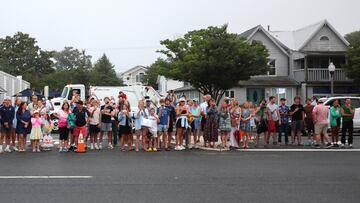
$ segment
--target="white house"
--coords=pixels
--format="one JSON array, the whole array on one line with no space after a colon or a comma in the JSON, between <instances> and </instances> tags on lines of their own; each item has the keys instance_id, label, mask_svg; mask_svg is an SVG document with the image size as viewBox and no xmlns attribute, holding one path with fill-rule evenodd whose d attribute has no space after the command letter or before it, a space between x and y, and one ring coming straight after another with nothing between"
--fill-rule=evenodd
<instances>
[{"instance_id":1,"label":"white house","mask_svg":"<svg viewBox=\"0 0 360 203\"><path fill-rule=\"evenodd\" d=\"M254 41L260 42L266 46L269 52L269 63L271 70L265 75L251 77L249 81L239 81L238 86L233 88L226 92L226 96L232 97L236 98L242 102L246 100L257 103L262 99L274 95L279 99L286 98L288 103L292 103L293 97L299 94L303 99L315 96L330 96L330 75L327 68L330 62L334 63L336 67L334 76L335 86L334 91L336 95L360 95L360 89L353 86L353 81L347 78L342 67L345 63L345 55L349 44L335 29L326 19L319 22L294 31L270 31L265 29L260 25L254 27L240 34L239 37L244 38L250 43ZM184 94L188 96L198 95L197 91L190 86L176 89L177 94Z\"/></svg>"},{"instance_id":2,"label":"white house","mask_svg":"<svg viewBox=\"0 0 360 203\"><path fill-rule=\"evenodd\" d=\"M168 91L173 90L180 88L184 86L184 82L176 80L170 79L168 79L163 76L158 75L160 76L157 77L158 91L160 94L161 95L166 96Z\"/></svg>"},{"instance_id":3,"label":"white house","mask_svg":"<svg viewBox=\"0 0 360 203\"><path fill-rule=\"evenodd\" d=\"M120 73L120 75L119 77L123 80L124 84L128 86L139 85L143 85L144 79L144 77L146 73L147 68L143 66L136 66L124 72Z\"/></svg>"},{"instance_id":4,"label":"white house","mask_svg":"<svg viewBox=\"0 0 360 203\"><path fill-rule=\"evenodd\" d=\"M16 98L12 97L12 96L21 91L25 89L30 88L30 83L22 79L22 76L18 76L16 77L7 73L0 71L0 101L4 101L3 100L6 96L11 97L14 102L14 99Z\"/></svg>"}]
</instances>

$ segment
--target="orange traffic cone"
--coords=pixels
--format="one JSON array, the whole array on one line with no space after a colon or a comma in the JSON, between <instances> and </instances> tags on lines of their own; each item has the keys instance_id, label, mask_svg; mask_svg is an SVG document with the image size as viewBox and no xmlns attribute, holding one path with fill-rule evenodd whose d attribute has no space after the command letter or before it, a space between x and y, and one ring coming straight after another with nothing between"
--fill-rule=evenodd
<instances>
[{"instance_id":1,"label":"orange traffic cone","mask_svg":"<svg viewBox=\"0 0 360 203\"><path fill-rule=\"evenodd\" d=\"M78 138L77 153L82 153L86 152L84 138L82 133L81 131Z\"/></svg>"}]
</instances>

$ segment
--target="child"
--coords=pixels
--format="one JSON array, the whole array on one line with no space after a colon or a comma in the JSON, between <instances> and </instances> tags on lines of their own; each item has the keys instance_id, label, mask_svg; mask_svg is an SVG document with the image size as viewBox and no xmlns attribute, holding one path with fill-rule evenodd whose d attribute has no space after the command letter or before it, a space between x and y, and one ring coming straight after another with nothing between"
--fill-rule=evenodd
<instances>
[{"instance_id":1,"label":"child","mask_svg":"<svg viewBox=\"0 0 360 203\"><path fill-rule=\"evenodd\" d=\"M252 143L254 139L253 132L256 127L255 120L254 116L252 116L250 120L250 125L251 129L249 133L250 140ZM249 102L249 106L252 114L256 111L256 106L253 102Z\"/></svg>"},{"instance_id":2,"label":"child","mask_svg":"<svg viewBox=\"0 0 360 203\"><path fill-rule=\"evenodd\" d=\"M43 122L42 118L41 118L38 110L35 110L33 116L33 118L31 118L32 127L30 137L30 139L32 143L32 151L35 152L40 152L39 140L42 139L42 133L41 126L43 123Z\"/></svg>"},{"instance_id":3,"label":"child","mask_svg":"<svg viewBox=\"0 0 360 203\"><path fill-rule=\"evenodd\" d=\"M155 109L153 108L150 109L150 114L148 118L148 119L152 121L152 127L149 128L150 139L149 140L149 146L148 150L149 152L153 151L156 152L157 150L156 145L157 147L157 125L160 121L158 116L155 113ZM153 146L152 144L153 142Z\"/></svg>"},{"instance_id":4,"label":"child","mask_svg":"<svg viewBox=\"0 0 360 203\"><path fill-rule=\"evenodd\" d=\"M129 114L129 110L127 106L128 105L123 105L121 110L120 108L119 110L118 117L119 125L118 123L119 129L120 148L121 151L125 151L124 145L126 141L129 147L129 151L131 151L133 150L133 146L131 140L132 133L131 124L131 119ZM118 107L121 108L121 106Z\"/></svg>"},{"instance_id":5,"label":"child","mask_svg":"<svg viewBox=\"0 0 360 203\"><path fill-rule=\"evenodd\" d=\"M45 113L44 116L42 129L43 137L42 144L41 146L43 150L48 151L53 147L53 140L50 134L53 128L53 125L50 118L49 114Z\"/></svg>"},{"instance_id":6,"label":"child","mask_svg":"<svg viewBox=\"0 0 360 203\"><path fill-rule=\"evenodd\" d=\"M163 138L163 142L165 143L165 150L168 151L168 130L170 115L169 109L165 107L165 100L161 98L160 103L161 106L160 106L157 111L158 111L159 122L158 127L158 138L157 140L158 148L161 148L160 139L162 134Z\"/></svg>"},{"instance_id":7,"label":"child","mask_svg":"<svg viewBox=\"0 0 360 203\"><path fill-rule=\"evenodd\" d=\"M249 103L247 102L246 101L243 105L243 110L241 116L241 130L245 131L244 132L243 148L246 149L248 148L248 144L249 134L251 130L250 120L252 117L252 111L250 109Z\"/></svg>"}]
</instances>

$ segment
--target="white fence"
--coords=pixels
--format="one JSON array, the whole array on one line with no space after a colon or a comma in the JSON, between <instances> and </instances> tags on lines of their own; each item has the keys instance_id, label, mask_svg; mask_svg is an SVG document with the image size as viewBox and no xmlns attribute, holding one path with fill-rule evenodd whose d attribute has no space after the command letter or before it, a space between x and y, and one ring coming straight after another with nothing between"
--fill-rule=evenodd
<instances>
[{"instance_id":1,"label":"white fence","mask_svg":"<svg viewBox=\"0 0 360 203\"><path fill-rule=\"evenodd\" d=\"M6 90L6 93L0 94L0 101L3 101L4 97L6 96L12 97L12 100L14 101L13 95L27 88L30 88L30 83L22 79L22 76L18 76L16 77L7 73L0 71L0 87L1 87Z\"/></svg>"}]
</instances>

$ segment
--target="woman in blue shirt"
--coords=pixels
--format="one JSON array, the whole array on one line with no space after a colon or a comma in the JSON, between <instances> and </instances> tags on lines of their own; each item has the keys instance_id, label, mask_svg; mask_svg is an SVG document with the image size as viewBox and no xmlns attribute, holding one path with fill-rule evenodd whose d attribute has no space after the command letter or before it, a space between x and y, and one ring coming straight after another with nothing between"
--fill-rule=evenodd
<instances>
[{"instance_id":1,"label":"woman in blue shirt","mask_svg":"<svg viewBox=\"0 0 360 203\"><path fill-rule=\"evenodd\" d=\"M27 110L27 104L24 102L23 101L20 105L18 110L16 114L17 124L16 128L16 132L19 136L19 152L25 152L25 149L26 137L31 131L31 115L30 111Z\"/></svg>"}]
</instances>

